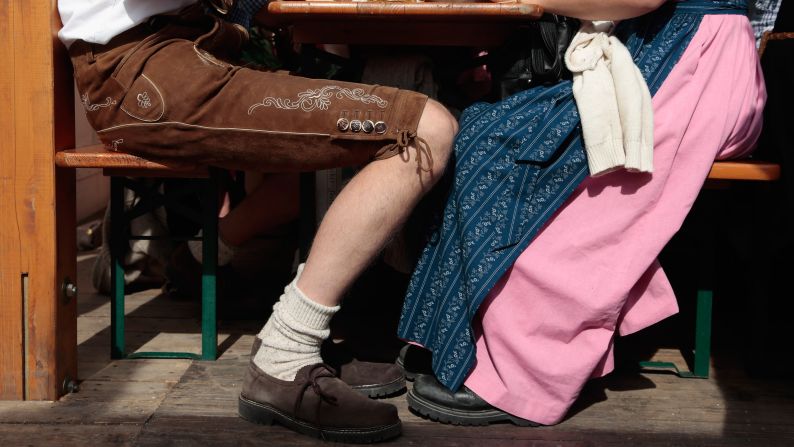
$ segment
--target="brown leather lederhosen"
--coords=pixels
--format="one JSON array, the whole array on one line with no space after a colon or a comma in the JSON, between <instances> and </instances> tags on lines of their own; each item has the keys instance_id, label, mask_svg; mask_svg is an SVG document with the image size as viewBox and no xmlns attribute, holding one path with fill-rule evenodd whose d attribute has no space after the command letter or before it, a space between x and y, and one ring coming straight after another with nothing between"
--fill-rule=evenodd
<instances>
[{"instance_id":1,"label":"brown leather lederhosen","mask_svg":"<svg viewBox=\"0 0 794 447\"><path fill-rule=\"evenodd\" d=\"M205 13L202 7L194 6L173 15L159 16L116 37L105 46L76 41L70 48L78 89L89 120L105 144L112 149L127 151L152 158L204 164L234 169L269 171L300 171L362 164L385 152L394 154L398 145L411 143L427 99L425 95L393 88L297 77L281 72L268 72L239 67L230 62L245 38L245 33L216 17Z\"/></svg>"}]
</instances>

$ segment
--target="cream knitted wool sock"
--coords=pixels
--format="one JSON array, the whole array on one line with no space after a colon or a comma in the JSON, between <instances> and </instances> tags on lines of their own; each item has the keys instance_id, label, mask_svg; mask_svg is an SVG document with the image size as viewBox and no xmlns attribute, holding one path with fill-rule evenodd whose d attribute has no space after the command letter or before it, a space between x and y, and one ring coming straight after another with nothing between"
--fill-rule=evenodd
<instances>
[{"instance_id":1,"label":"cream knitted wool sock","mask_svg":"<svg viewBox=\"0 0 794 447\"><path fill-rule=\"evenodd\" d=\"M289 381L294 380L297 371L304 366L322 362L320 351L320 345L330 334L329 324L332 317L338 310L339 306L330 307L319 304L306 297L296 286L303 268L302 263L295 278L285 289L284 293L273 307L273 312L258 336L262 341L262 345L254 357L253 362L266 373L279 379Z\"/></svg>"},{"instance_id":2,"label":"cream knitted wool sock","mask_svg":"<svg viewBox=\"0 0 794 447\"><path fill-rule=\"evenodd\" d=\"M222 266L227 265L233 259L236 249L232 246L227 244L218 236L218 250L217 265ZM188 248L191 254L199 263L203 262L202 240L192 240L187 242ZM201 237L203 233L200 231L197 237Z\"/></svg>"}]
</instances>

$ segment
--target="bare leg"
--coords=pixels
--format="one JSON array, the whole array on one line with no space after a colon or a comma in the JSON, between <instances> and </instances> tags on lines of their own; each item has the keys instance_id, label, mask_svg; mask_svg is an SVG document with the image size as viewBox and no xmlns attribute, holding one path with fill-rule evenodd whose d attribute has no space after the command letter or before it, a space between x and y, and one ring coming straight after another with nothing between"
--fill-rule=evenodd
<instances>
[{"instance_id":1,"label":"bare leg","mask_svg":"<svg viewBox=\"0 0 794 447\"><path fill-rule=\"evenodd\" d=\"M254 237L268 232L297 218L299 213L299 182L297 174L269 174L264 176L260 184L227 215L219 221L219 232L223 241L228 244L235 246L240 245Z\"/></svg>"},{"instance_id":2,"label":"bare leg","mask_svg":"<svg viewBox=\"0 0 794 447\"><path fill-rule=\"evenodd\" d=\"M371 163L359 172L340 193L327 212L319 228L302 274L298 282L298 287L306 296L323 305L334 306L338 304L344 292L376 256L391 236L402 224L423 195L436 183L443 172L450 154L457 123L445 108L436 102L430 100L424 110L416 133L428 142L434 159L433 169L429 172L417 172L414 147L409 149L411 156L409 161L399 156Z\"/></svg>"},{"instance_id":3,"label":"bare leg","mask_svg":"<svg viewBox=\"0 0 794 447\"><path fill-rule=\"evenodd\" d=\"M328 210L320 226L306 264L297 278L286 287L278 302L273 306L273 312L258 336L261 344L252 362L266 374L287 381L295 380L300 370L323 362L320 350L321 342L328 337L330 320L339 308L338 304L343 293L381 249L387 240L404 221L420 199L438 180L446 167L457 125L453 117L438 103L429 101L421 116L417 132L429 145L434 162L429 172L417 171L416 148L409 148L410 158L396 156L371 163L361 170L341 192ZM390 410L396 419L396 410Z\"/></svg>"}]
</instances>

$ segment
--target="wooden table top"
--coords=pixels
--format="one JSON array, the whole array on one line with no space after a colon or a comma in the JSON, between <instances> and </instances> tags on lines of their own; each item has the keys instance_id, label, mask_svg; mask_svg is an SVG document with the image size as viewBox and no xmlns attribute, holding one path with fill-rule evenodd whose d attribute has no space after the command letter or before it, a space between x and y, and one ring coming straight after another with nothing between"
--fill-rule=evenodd
<instances>
[{"instance_id":1,"label":"wooden table top","mask_svg":"<svg viewBox=\"0 0 794 447\"><path fill-rule=\"evenodd\" d=\"M264 23L293 26L293 39L299 43L338 43L384 45L440 45L485 46L500 45L511 30L525 22L538 19L543 13L541 6L518 3L463 3L441 2L404 2L294 1L271 1L266 11L259 14L256 18Z\"/></svg>"},{"instance_id":2,"label":"wooden table top","mask_svg":"<svg viewBox=\"0 0 794 447\"><path fill-rule=\"evenodd\" d=\"M268 12L287 21L293 21L309 17L313 18L371 20L395 20L399 21L416 20L464 21L469 20L487 20L500 21L537 19L542 13L542 8L536 5L517 3L479 3L433 2L371 1L360 2L342 1L286 1L272 1L268 6Z\"/></svg>"}]
</instances>

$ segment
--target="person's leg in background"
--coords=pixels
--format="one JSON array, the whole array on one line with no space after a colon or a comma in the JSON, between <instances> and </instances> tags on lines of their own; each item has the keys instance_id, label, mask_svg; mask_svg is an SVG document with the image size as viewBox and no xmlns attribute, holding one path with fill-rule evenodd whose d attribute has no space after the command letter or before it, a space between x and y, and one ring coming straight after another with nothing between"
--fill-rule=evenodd
<instances>
[{"instance_id":1,"label":"person's leg in background","mask_svg":"<svg viewBox=\"0 0 794 447\"><path fill-rule=\"evenodd\" d=\"M219 233L222 241L232 246L238 246L257 236L265 234L283 225L293 221L298 217L300 205L299 196L299 179L297 174L266 174L261 176L259 182L248 191L244 199L219 221ZM246 173L246 184L249 178L258 174Z\"/></svg>"},{"instance_id":2,"label":"person's leg in background","mask_svg":"<svg viewBox=\"0 0 794 447\"><path fill-rule=\"evenodd\" d=\"M258 236L266 236L278 231L299 217L300 202L299 189L299 175L294 173L276 174L261 174L254 172L245 173L246 185L245 197L227 212L222 212L218 224L218 266L228 265L240 247ZM192 256L197 262L202 262L202 250L200 241L189 241L188 246Z\"/></svg>"}]
</instances>

